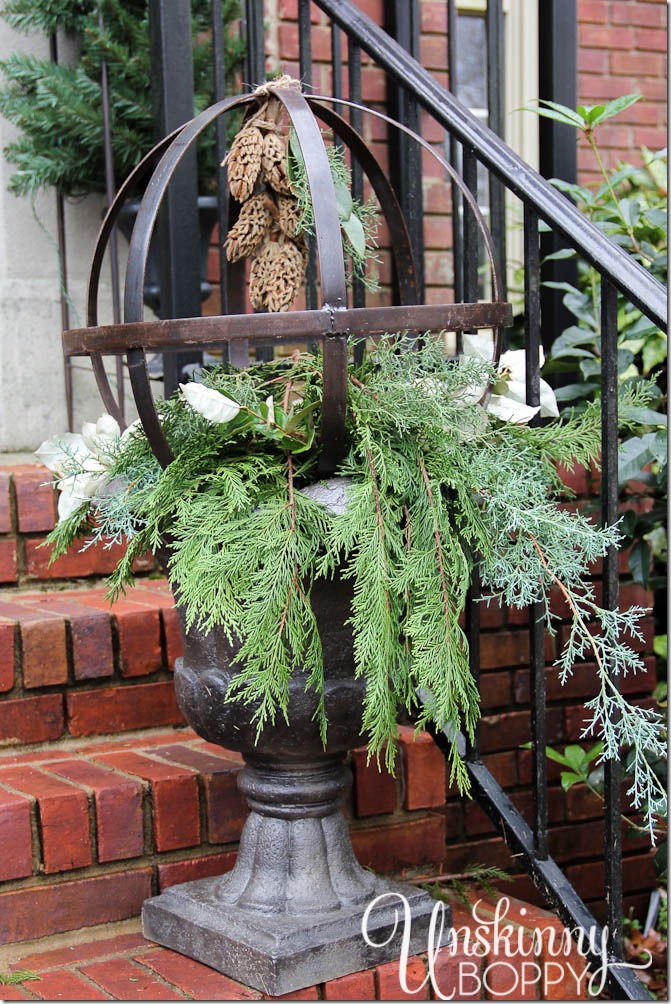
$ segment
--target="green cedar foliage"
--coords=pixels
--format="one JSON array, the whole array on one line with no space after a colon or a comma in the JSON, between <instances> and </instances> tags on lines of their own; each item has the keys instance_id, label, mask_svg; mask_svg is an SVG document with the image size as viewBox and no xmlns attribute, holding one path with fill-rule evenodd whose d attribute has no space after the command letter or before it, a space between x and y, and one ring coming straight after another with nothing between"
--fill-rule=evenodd
<instances>
[{"instance_id":1,"label":"green cedar foliage","mask_svg":"<svg viewBox=\"0 0 671 1004\"><path fill-rule=\"evenodd\" d=\"M8 189L19 195L31 195L51 185L67 196L105 191L102 104L100 80L102 59L106 60L110 94L113 155L117 179L124 179L154 144L147 0L102 0L104 28L99 29L96 0L6 0L2 15L11 26L22 32L66 32L77 39L79 54L75 65L57 65L46 59L18 52L0 63L6 81L0 89L0 113L19 128L19 136L5 147L5 156L16 169L9 179ZM212 104L212 71L208 0L192 0L195 114ZM225 63L229 83L234 81L242 61L242 41L229 27L239 14L237 0L222 0L222 16L225 27ZM206 132L198 146L200 188L207 188L216 171L214 130Z\"/></svg>"},{"instance_id":2,"label":"green cedar foliage","mask_svg":"<svg viewBox=\"0 0 671 1004\"><path fill-rule=\"evenodd\" d=\"M235 372L222 367L203 372L202 381L242 407L231 421L214 425L192 409L181 393L159 404L160 418L176 459L162 471L140 429L120 442L103 488L50 534L56 557L82 532L92 541L127 540L127 552L110 579L112 595L131 583L133 557L170 539L169 578L188 622L205 630L220 624L231 639L240 639L239 672L228 698L254 702L258 729L287 712L289 678L298 666L305 666L316 694L321 697L323 668L319 638L309 600L312 582L336 573L353 580L352 620L356 670L367 682L363 722L373 756L386 747L387 764L393 764L399 712L404 708L416 715L419 727L430 723L452 731L451 775L464 790L469 782L457 748L457 730L472 737L479 714L478 691L470 671L467 641L460 625L473 569L477 563L485 592L515 606L544 603L549 631L556 629L549 596L559 590L572 614L557 670L565 681L577 660L597 663L598 688L585 720L585 734L603 740L605 757L617 757L623 743L638 751L632 782L633 800L657 813L664 796L648 761L664 750L662 723L652 711L630 706L609 679L642 670L641 660L626 639L638 636L639 609L611 613L598 607L589 567L619 541L616 527L597 528L585 515L562 507L556 465L595 462L600 450L599 404L588 404L580 414L536 428L500 422L478 404L481 388L495 376L490 366L474 357L446 358L440 340L427 338L421 344L403 339L383 339L360 367L348 370L347 450L337 473L350 479L346 514L334 515L299 490L318 479L321 358L308 354ZM640 386L629 406L645 406ZM324 735L329 727L321 704L318 713Z\"/></svg>"}]
</instances>

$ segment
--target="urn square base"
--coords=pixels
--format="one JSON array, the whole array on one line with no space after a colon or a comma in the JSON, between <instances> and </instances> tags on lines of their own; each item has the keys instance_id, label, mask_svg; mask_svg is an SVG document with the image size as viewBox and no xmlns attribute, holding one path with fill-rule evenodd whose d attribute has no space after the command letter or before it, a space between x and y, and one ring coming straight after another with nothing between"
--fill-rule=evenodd
<instances>
[{"instance_id":1,"label":"urn square base","mask_svg":"<svg viewBox=\"0 0 671 1004\"><path fill-rule=\"evenodd\" d=\"M209 878L174 886L144 903L142 918L145 937L201 962L248 986L274 996L284 994L399 958L408 912L405 906L407 901L411 922L408 954L415 954L427 950L432 911L441 908L426 892L408 884L378 880L370 902L381 896L385 897L369 913L366 926L371 945L362 936L362 921L368 905L346 907L326 913L306 913L295 916L285 913L250 910L222 902L216 893L222 878ZM450 908L446 906L441 944L449 940L451 924ZM440 919L436 924L436 939L440 934Z\"/></svg>"}]
</instances>

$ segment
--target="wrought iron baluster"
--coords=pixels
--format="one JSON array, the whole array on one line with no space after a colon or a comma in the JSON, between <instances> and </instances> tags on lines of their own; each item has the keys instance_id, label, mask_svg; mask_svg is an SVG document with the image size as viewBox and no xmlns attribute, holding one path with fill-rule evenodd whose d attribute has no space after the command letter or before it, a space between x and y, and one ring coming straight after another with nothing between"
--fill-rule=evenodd
<instances>
[{"instance_id":1,"label":"wrought iron baluster","mask_svg":"<svg viewBox=\"0 0 671 1004\"><path fill-rule=\"evenodd\" d=\"M504 130L504 89L502 85L504 70L503 24L503 11L502 0L487 0L486 17L488 122L490 128L502 138ZM506 300L506 270L505 188L502 183L491 171L489 177L490 225L495 251L496 268L501 286L501 298Z\"/></svg>"},{"instance_id":2,"label":"wrought iron baluster","mask_svg":"<svg viewBox=\"0 0 671 1004\"><path fill-rule=\"evenodd\" d=\"M243 32L247 39L245 66L245 82L251 91L265 81L265 50L263 13L263 0L246 0L243 27Z\"/></svg>"},{"instance_id":3,"label":"wrought iron baluster","mask_svg":"<svg viewBox=\"0 0 671 1004\"><path fill-rule=\"evenodd\" d=\"M476 302L478 298L478 225L468 208L464 203L462 220L463 234L463 260L462 264L463 276L463 296L465 302ZM462 177L469 190L477 197L477 161L474 149L464 145L462 155Z\"/></svg>"},{"instance_id":4,"label":"wrought iron baluster","mask_svg":"<svg viewBox=\"0 0 671 1004\"><path fill-rule=\"evenodd\" d=\"M116 191L110 114L110 107L107 60L101 59L101 87L106 198L107 204L111 205ZM117 229L115 225L110 236L109 247L113 321L116 325L121 319L121 307L118 250ZM117 383L117 400L120 417L125 421L125 399L123 357L117 357L115 364ZM104 27L102 8L98 8L98 27L102 31Z\"/></svg>"},{"instance_id":5,"label":"wrought iron baluster","mask_svg":"<svg viewBox=\"0 0 671 1004\"><path fill-rule=\"evenodd\" d=\"M463 236L462 287L465 302L476 302L478 298L478 226L473 214L462 198L463 212L462 220ZM469 661L471 672L476 682L479 683L480 667L480 600L481 594L479 570L476 564L474 568L466 608L466 634L469 646ZM477 162L474 150L463 146L462 175L465 185L477 198ZM476 728L474 740L468 744L468 759L479 760L479 727Z\"/></svg>"},{"instance_id":6,"label":"wrought iron baluster","mask_svg":"<svg viewBox=\"0 0 671 1004\"><path fill-rule=\"evenodd\" d=\"M541 601L530 605L530 671L533 807L533 829L535 850L541 860L548 859L548 814L546 736L546 701L544 605ZM525 205L524 214L524 296L527 403L536 408L540 403L540 357L541 333L539 219L534 211ZM532 423L537 424L539 419L535 418Z\"/></svg>"},{"instance_id":7,"label":"wrought iron baluster","mask_svg":"<svg viewBox=\"0 0 671 1004\"><path fill-rule=\"evenodd\" d=\"M601 298L602 383L601 388L602 440L601 512L603 524L613 524L618 516L618 399L617 291L612 284L602 277ZM607 923L610 933L610 948L620 956L622 952L622 909L621 766L619 761L607 760L605 764L604 788L605 798L605 848ZM618 550L612 546L603 561L603 607L614 610L618 605L619 591ZM613 685L618 686L620 681L614 675L610 677Z\"/></svg>"},{"instance_id":8,"label":"wrought iron baluster","mask_svg":"<svg viewBox=\"0 0 671 1004\"><path fill-rule=\"evenodd\" d=\"M451 180L451 191L453 244L454 297L456 302L464 300L463 270L461 266L463 259L463 200L456 181ZM448 87L452 94L456 96L458 85L457 62L457 45L458 21L456 0L448 0L447 10L448 30ZM458 170L461 158L461 147L454 134L449 132L449 161Z\"/></svg>"},{"instance_id":9,"label":"wrought iron baluster","mask_svg":"<svg viewBox=\"0 0 671 1004\"><path fill-rule=\"evenodd\" d=\"M160 316L165 318L199 316L201 312L199 235L197 203L197 164L195 150L189 150L176 172L159 214L157 224L160 270ZM190 5L170 4L165 0L149 0L149 29L152 72L152 93L156 109L155 125L157 140L192 118L194 92ZM173 393L184 376L184 366L202 362L202 352L184 352L163 353L164 394L166 398Z\"/></svg>"},{"instance_id":10,"label":"wrought iron baluster","mask_svg":"<svg viewBox=\"0 0 671 1004\"><path fill-rule=\"evenodd\" d=\"M61 324L64 331L70 329L70 320L69 297L67 291L67 248L64 207L64 199L60 192L56 190L56 209L59 280L60 290ZM64 377L68 430L73 431L74 420L73 406L72 366L70 357L64 356ZM50 58L52 62L58 64L58 45L56 33L50 35Z\"/></svg>"},{"instance_id":11,"label":"wrought iron baluster","mask_svg":"<svg viewBox=\"0 0 671 1004\"><path fill-rule=\"evenodd\" d=\"M389 135L390 176L397 193L407 225L416 266L420 303L424 298L424 250L422 185L417 183L422 171L422 154L418 147L403 132ZM415 58L419 58L420 16L419 0L389 0L387 9L390 31L405 51ZM392 117L405 125L417 134L421 134L421 120L419 104L401 83L389 78L388 85Z\"/></svg>"}]
</instances>

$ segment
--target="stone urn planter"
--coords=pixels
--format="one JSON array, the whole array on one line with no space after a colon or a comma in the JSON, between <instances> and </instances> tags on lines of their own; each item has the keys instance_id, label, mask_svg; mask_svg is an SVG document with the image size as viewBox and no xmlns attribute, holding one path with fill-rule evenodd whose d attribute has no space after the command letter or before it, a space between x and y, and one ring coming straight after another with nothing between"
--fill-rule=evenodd
<instances>
[{"instance_id":1,"label":"stone urn planter","mask_svg":"<svg viewBox=\"0 0 671 1004\"><path fill-rule=\"evenodd\" d=\"M184 655L175 666L175 684L179 705L193 729L209 741L242 753L245 763L237 781L250 806L235 867L224 875L174 886L145 903L142 916L144 936L194 958L268 994L282 994L399 957L404 930L404 897L413 918L409 952L426 950L432 910L437 904L427 893L406 883L388 881L361 867L355 858L343 810L343 799L351 784L351 772L344 759L348 750L365 742L361 734L363 678L355 678L352 633L349 624L352 583L337 580L315 582L311 597L323 649L328 740L325 748L315 719L316 699L302 672L290 680L289 722L279 718L258 735L253 719L254 707L226 699L238 646L230 643L222 628L204 633L183 627ZM318 489L326 504L343 492L338 478ZM361 933L364 916L368 940Z\"/></svg>"},{"instance_id":2,"label":"stone urn planter","mask_svg":"<svg viewBox=\"0 0 671 1004\"><path fill-rule=\"evenodd\" d=\"M304 97L296 87L273 82L249 96L224 99L157 146L152 156L161 159L142 200L130 244L123 325L98 326L97 291L105 246L121 206L136 180L132 175L122 187L103 224L91 269L88 328L64 333L66 354L91 356L100 392L112 416L116 405L101 361L103 352L126 352L135 401L147 441L160 466L169 471L175 457L153 400L146 365L146 352L188 346L268 340L321 346L319 377L322 388L314 477L333 476L346 451L349 338L364 340L389 333L497 328L510 322L511 308L504 302L430 305L417 303L416 273L407 229L390 183L359 135L323 101ZM238 781L250 807L234 869L225 875L174 886L144 904L143 928L147 936L267 993L279 995L425 949L436 902L420 888L379 878L356 862L343 812L343 797L351 782L345 759L348 750L362 744L363 677L355 675L355 654L348 620L352 611L351 581L315 579L309 595L323 650L324 701L328 727L324 744L317 721L318 699L299 666L290 679L286 722L279 714L257 734L253 705L230 700L229 689L241 667L235 662L239 648L217 624L206 634L186 625L182 611L184 655L176 667L175 682L180 707L198 735L242 754L246 762ZM143 281L153 228L165 189L184 152L217 117L239 107L257 108L271 94L289 119L299 147L314 216L314 240L319 268L320 309L290 310L273 299L281 283L256 286L265 298L255 313L150 321L143 320ZM397 302L387 307L350 307L336 188L318 119L346 145L363 168L388 226L398 282ZM328 506L342 505L342 484L338 479L303 489ZM277 263L287 266L279 279L295 282L303 257L296 245L292 259L270 256L266 281ZM281 438L290 427L271 420L272 393L257 418L262 431ZM259 143L260 124L247 132L252 152ZM247 168L254 159L247 149L235 169ZM287 441L282 449L309 448L307 442ZM255 181L244 196L255 209ZM472 196L464 189L464 197L482 223ZM250 238L242 229L240 211L236 241ZM290 387L276 407L287 411ZM284 232L272 250L287 246ZM273 218L270 212L268 244L272 245ZM441 929L449 936L448 910ZM241 276L233 257L234 278Z\"/></svg>"}]
</instances>

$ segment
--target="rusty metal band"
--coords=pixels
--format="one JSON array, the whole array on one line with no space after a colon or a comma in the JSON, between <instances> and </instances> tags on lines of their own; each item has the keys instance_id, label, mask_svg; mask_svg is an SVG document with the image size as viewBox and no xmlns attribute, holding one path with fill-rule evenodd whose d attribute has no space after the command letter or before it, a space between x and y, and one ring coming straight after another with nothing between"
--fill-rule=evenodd
<instances>
[{"instance_id":1,"label":"rusty metal band","mask_svg":"<svg viewBox=\"0 0 671 1004\"><path fill-rule=\"evenodd\" d=\"M202 131L219 115L255 100L252 94L225 99L208 108L178 130L167 147L151 177L139 209L131 239L127 264L124 297L124 322L142 321L144 309L143 298L144 278L150 243L163 195L177 166L188 149ZM159 420L148 376L144 347L129 350L127 357L130 380L139 416L151 447L162 466L167 466L174 457Z\"/></svg>"},{"instance_id":2,"label":"rusty metal band","mask_svg":"<svg viewBox=\"0 0 671 1004\"><path fill-rule=\"evenodd\" d=\"M384 122L414 139L418 144L437 160L461 192L462 196L473 213L482 236L491 272L493 301L502 302L500 293L501 287L495 263L495 256L492 238L475 197L451 164L429 143L406 126L381 112L344 99L323 95L313 95L311 100L347 106L358 109ZM497 367L500 358L501 348L500 329L494 328L493 363Z\"/></svg>"},{"instance_id":3,"label":"rusty metal band","mask_svg":"<svg viewBox=\"0 0 671 1004\"><path fill-rule=\"evenodd\" d=\"M63 334L63 345L66 356L92 355L96 353L121 354L131 349L176 350L183 346L202 347L223 342L260 341L312 340L352 334L370 337L399 332L418 332L459 331L511 325L513 309L509 303L447 304L409 304L396 306L292 311L275 314L240 314L145 321L116 325L103 325L92 328L73 329Z\"/></svg>"},{"instance_id":4,"label":"rusty metal band","mask_svg":"<svg viewBox=\"0 0 671 1004\"><path fill-rule=\"evenodd\" d=\"M345 308L347 303L347 289L340 221L335 189L326 150L316 118L302 94L291 88L278 88L269 90L283 103L289 116L299 144L305 167L313 212L321 286L322 310L330 314ZM321 450L318 470L325 475L333 473L344 452L347 393L347 339L343 335L325 341L323 347L323 383L321 417Z\"/></svg>"}]
</instances>

